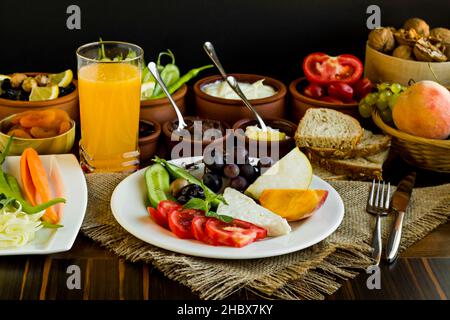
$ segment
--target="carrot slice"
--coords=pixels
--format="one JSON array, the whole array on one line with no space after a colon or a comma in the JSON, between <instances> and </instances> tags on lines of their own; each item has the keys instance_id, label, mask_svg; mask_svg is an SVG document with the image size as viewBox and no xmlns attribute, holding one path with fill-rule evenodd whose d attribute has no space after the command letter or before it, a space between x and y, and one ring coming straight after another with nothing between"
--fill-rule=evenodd
<instances>
[{"instance_id":1,"label":"carrot slice","mask_svg":"<svg viewBox=\"0 0 450 320\"><path fill-rule=\"evenodd\" d=\"M26 162L28 166L31 177L32 182L35 187L36 191L36 200L39 203L50 201L52 197L48 179L45 169L40 159L38 154L35 150L31 148L27 148L28 151L24 153L26 158ZM60 218L56 211L55 211L53 207L50 207L46 209L45 213L42 218L46 221L54 224L58 223Z\"/></svg>"},{"instance_id":2,"label":"carrot slice","mask_svg":"<svg viewBox=\"0 0 450 320\"><path fill-rule=\"evenodd\" d=\"M22 154L20 161L20 171L23 188L27 201L29 201L34 207L36 204L36 189L32 181L27 161L27 157L26 155L29 149L25 149Z\"/></svg>"}]
</instances>

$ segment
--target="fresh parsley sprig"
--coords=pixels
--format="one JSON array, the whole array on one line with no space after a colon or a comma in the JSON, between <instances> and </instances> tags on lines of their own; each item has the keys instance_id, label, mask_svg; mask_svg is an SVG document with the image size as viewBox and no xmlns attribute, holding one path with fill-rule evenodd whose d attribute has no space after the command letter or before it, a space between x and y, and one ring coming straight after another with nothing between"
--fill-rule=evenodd
<instances>
[{"instance_id":1,"label":"fresh parsley sprig","mask_svg":"<svg viewBox=\"0 0 450 320\"><path fill-rule=\"evenodd\" d=\"M226 223L231 223L234 218L226 215L221 215L216 212L211 210L213 202L217 200L227 205L227 203L223 196L212 192L202 183L201 186L204 191L205 195L205 199L195 198L191 198L183 207L187 209L191 209L202 210L205 212L205 216L209 217L213 217L222 221Z\"/></svg>"}]
</instances>

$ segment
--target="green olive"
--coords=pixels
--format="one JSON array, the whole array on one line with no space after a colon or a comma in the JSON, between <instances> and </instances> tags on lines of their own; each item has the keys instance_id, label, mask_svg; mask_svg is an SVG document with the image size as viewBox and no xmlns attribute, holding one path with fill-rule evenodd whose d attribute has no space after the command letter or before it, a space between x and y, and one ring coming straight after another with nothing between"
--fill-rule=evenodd
<instances>
[{"instance_id":1,"label":"green olive","mask_svg":"<svg viewBox=\"0 0 450 320\"><path fill-rule=\"evenodd\" d=\"M175 180L170 184L170 190L171 194L176 198L180 190L184 187L190 183L186 180L187 179L179 178Z\"/></svg>"}]
</instances>

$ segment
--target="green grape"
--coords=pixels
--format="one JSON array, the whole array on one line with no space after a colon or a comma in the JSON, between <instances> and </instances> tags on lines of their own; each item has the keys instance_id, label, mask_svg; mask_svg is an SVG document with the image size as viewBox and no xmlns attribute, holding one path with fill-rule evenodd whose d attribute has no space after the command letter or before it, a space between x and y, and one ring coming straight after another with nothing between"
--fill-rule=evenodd
<instances>
[{"instance_id":1,"label":"green grape","mask_svg":"<svg viewBox=\"0 0 450 320\"><path fill-rule=\"evenodd\" d=\"M390 86L390 90L395 94L401 93L399 92L403 91L403 89L402 85L399 84L399 83L395 83Z\"/></svg>"},{"instance_id":2,"label":"green grape","mask_svg":"<svg viewBox=\"0 0 450 320\"><path fill-rule=\"evenodd\" d=\"M400 94L394 94L389 97L388 98L387 103L388 101L388 105L391 110L393 110L395 104Z\"/></svg>"},{"instance_id":3,"label":"green grape","mask_svg":"<svg viewBox=\"0 0 450 320\"><path fill-rule=\"evenodd\" d=\"M369 93L363 98L363 102L368 105L371 106L375 105L378 99L378 93Z\"/></svg>"},{"instance_id":4,"label":"green grape","mask_svg":"<svg viewBox=\"0 0 450 320\"><path fill-rule=\"evenodd\" d=\"M377 87L378 91L383 91L389 88L390 86L390 84L385 82L384 83L378 84Z\"/></svg>"},{"instance_id":5,"label":"green grape","mask_svg":"<svg viewBox=\"0 0 450 320\"><path fill-rule=\"evenodd\" d=\"M372 110L372 106L369 105L361 101L359 104L358 108L360 115L364 118L370 118L371 116Z\"/></svg>"},{"instance_id":6,"label":"green grape","mask_svg":"<svg viewBox=\"0 0 450 320\"><path fill-rule=\"evenodd\" d=\"M380 112L381 117L385 123L391 124L393 122L392 113L391 109L387 108Z\"/></svg>"},{"instance_id":7,"label":"green grape","mask_svg":"<svg viewBox=\"0 0 450 320\"><path fill-rule=\"evenodd\" d=\"M377 102L376 104L377 108L381 111L387 108L388 106L387 98L392 94L388 91L383 91L379 93L379 97Z\"/></svg>"}]
</instances>

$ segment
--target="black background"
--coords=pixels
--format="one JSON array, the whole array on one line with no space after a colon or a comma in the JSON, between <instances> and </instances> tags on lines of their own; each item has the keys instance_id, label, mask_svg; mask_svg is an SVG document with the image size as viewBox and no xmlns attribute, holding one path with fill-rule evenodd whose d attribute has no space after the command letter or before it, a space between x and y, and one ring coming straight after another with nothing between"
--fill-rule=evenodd
<instances>
[{"instance_id":1,"label":"black background","mask_svg":"<svg viewBox=\"0 0 450 320\"><path fill-rule=\"evenodd\" d=\"M286 0L224 0L96 1L48 1L0 0L0 74L22 71L35 71L58 72L68 68L76 69L75 49L80 45L97 40L100 36L105 40L120 40L135 43L144 48L146 62L154 59L160 51L168 48L173 49L182 72L210 62L202 49L203 42L207 40L213 42L227 72L256 73L275 77L287 82L302 75L300 64L303 57L310 52L321 51L331 54L352 53L363 59L368 31L366 27L366 9L369 4L380 5L382 25L392 25L398 27L408 18L414 16L422 17L432 26L449 26L450 0L403 0L399 1L331 0L290 1ZM81 7L82 30L68 30L66 26L66 9L72 3Z\"/></svg>"}]
</instances>

